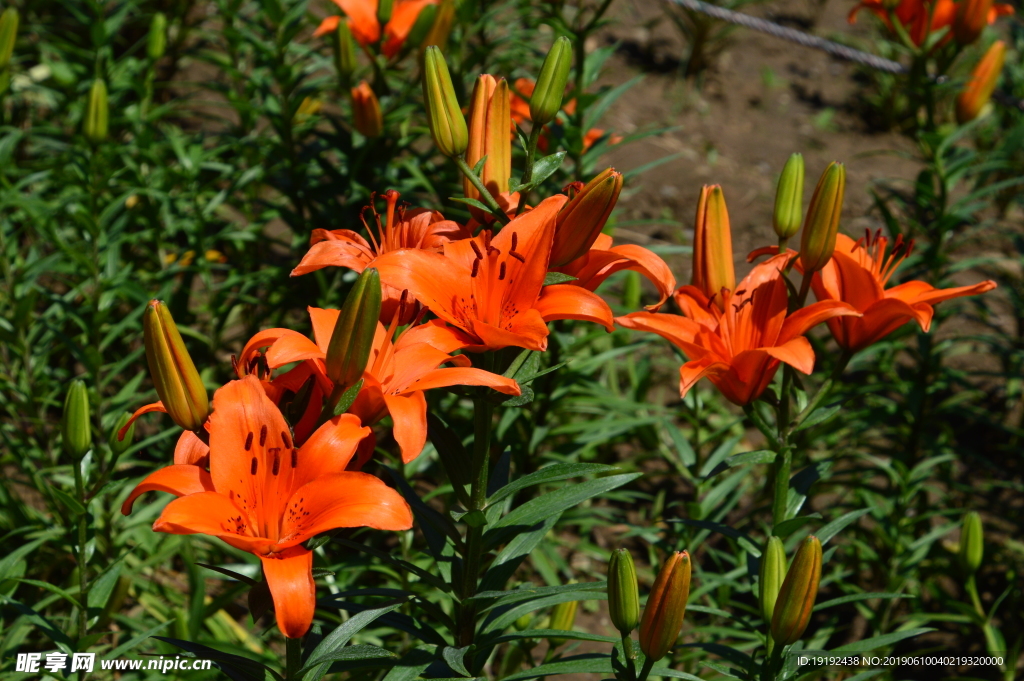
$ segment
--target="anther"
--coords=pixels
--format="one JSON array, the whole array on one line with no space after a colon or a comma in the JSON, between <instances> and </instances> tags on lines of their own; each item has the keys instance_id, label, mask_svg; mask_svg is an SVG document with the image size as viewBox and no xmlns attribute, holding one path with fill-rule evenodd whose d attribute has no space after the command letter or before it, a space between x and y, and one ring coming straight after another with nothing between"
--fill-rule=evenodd
<instances>
[{"instance_id":1,"label":"anther","mask_svg":"<svg viewBox=\"0 0 1024 681\"><path fill-rule=\"evenodd\" d=\"M504 280L506 273L506 262L502 262L500 265L499 271L499 275L498 279L500 280Z\"/></svg>"},{"instance_id":2,"label":"anther","mask_svg":"<svg viewBox=\"0 0 1024 681\"><path fill-rule=\"evenodd\" d=\"M272 468L272 474L276 476L279 472L280 466L280 448L274 448L272 449L274 456Z\"/></svg>"},{"instance_id":3,"label":"anther","mask_svg":"<svg viewBox=\"0 0 1024 681\"><path fill-rule=\"evenodd\" d=\"M251 460L251 466L250 471L251 475L255 475L257 471L258 467L258 462L255 456Z\"/></svg>"},{"instance_id":4,"label":"anther","mask_svg":"<svg viewBox=\"0 0 1024 681\"><path fill-rule=\"evenodd\" d=\"M481 261L480 259L473 260L473 265L471 275L474 279L478 274L479 270L479 266Z\"/></svg>"},{"instance_id":5,"label":"anther","mask_svg":"<svg viewBox=\"0 0 1024 681\"><path fill-rule=\"evenodd\" d=\"M259 445L262 447L265 446L266 441L268 433L268 429L265 424L261 426L259 441Z\"/></svg>"},{"instance_id":6,"label":"anther","mask_svg":"<svg viewBox=\"0 0 1024 681\"><path fill-rule=\"evenodd\" d=\"M297 465L298 453L298 449L293 448L291 452L291 467L296 469Z\"/></svg>"},{"instance_id":7,"label":"anther","mask_svg":"<svg viewBox=\"0 0 1024 681\"><path fill-rule=\"evenodd\" d=\"M509 251L509 256L514 258L525 264L525 257L521 254L514 250Z\"/></svg>"},{"instance_id":8,"label":"anther","mask_svg":"<svg viewBox=\"0 0 1024 681\"><path fill-rule=\"evenodd\" d=\"M482 259L483 255L480 249L474 240L470 240L470 244L478 259Z\"/></svg>"},{"instance_id":9,"label":"anther","mask_svg":"<svg viewBox=\"0 0 1024 681\"><path fill-rule=\"evenodd\" d=\"M247 435L244 448L245 448L245 451L250 451L252 444L254 434L251 430Z\"/></svg>"},{"instance_id":10,"label":"anther","mask_svg":"<svg viewBox=\"0 0 1024 681\"><path fill-rule=\"evenodd\" d=\"M287 432L282 430L281 434L281 438L286 448L292 448L292 442Z\"/></svg>"},{"instance_id":11,"label":"anther","mask_svg":"<svg viewBox=\"0 0 1024 681\"><path fill-rule=\"evenodd\" d=\"M513 232L512 234L511 241L511 251L515 251L517 247L518 240L517 237L517 233Z\"/></svg>"}]
</instances>

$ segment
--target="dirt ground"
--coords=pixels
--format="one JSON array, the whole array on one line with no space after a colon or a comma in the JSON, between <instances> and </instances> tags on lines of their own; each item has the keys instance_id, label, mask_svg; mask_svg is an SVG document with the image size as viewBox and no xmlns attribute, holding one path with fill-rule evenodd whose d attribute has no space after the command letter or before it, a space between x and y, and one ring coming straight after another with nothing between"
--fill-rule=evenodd
<instances>
[{"instance_id":1,"label":"dirt ground","mask_svg":"<svg viewBox=\"0 0 1024 681\"><path fill-rule=\"evenodd\" d=\"M622 221L659 219L683 224L629 226L617 232L617 241L651 242L644 235L659 241L689 244L697 198L702 184L721 184L728 203L738 259L756 246L772 243L771 213L778 174L791 152L803 153L807 170L805 206L820 173L833 159L846 163L848 180L842 229L853 235L882 225L871 212L871 183L886 178L914 178L919 164L894 152L912 153L914 144L897 134L873 132L850 106L860 86L853 79L855 68L824 53L744 29L737 29L700 90L687 83L677 66L684 52L683 36L665 14L667 2L651 0L620 0L611 9L613 20L598 39L601 44L619 43L602 82L621 84L641 71L646 79L614 105L600 125L625 135L640 130L678 126L676 130L625 145L608 153L609 162L624 172L666 155L682 155L641 175L620 201ZM784 0L745 7L742 11L810 31L822 37L851 32L865 33L872 19L866 15L852 27L845 19L852 3L841 1ZM685 275L689 265L679 260L677 273Z\"/></svg>"}]
</instances>

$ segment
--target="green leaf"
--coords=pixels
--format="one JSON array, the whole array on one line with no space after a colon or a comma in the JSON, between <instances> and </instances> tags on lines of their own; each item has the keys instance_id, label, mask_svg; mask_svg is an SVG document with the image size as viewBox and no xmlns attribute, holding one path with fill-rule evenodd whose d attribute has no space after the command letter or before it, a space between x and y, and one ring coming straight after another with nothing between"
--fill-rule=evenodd
<instances>
[{"instance_id":1,"label":"green leaf","mask_svg":"<svg viewBox=\"0 0 1024 681\"><path fill-rule=\"evenodd\" d=\"M775 461L776 454L773 450L756 450L728 456L711 470L702 476L707 479L736 466L749 464L753 465L771 463Z\"/></svg>"},{"instance_id":2,"label":"green leaf","mask_svg":"<svg viewBox=\"0 0 1024 681\"><path fill-rule=\"evenodd\" d=\"M869 592L867 593L853 594L837 598L815 605L813 611L815 612L839 605L852 602L874 599L888 599L911 598L916 598L916 596L905 594L881 592Z\"/></svg>"},{"instance_id":3,"label":"green leaf","mask_svg":"<svg viewBox=\"0 0 1024 681\"><path fill-rule=\"evenodd\" d=\"M256 586L258 581L242 574L222 567L211 565L200 562L195 562L196 565L225 575L233 578L250 586Z\"/></svg>"},{"instance_id":4,"label":"green leaf","mask_svg":"<svg viewBox=\"0 0 1024 681\"><path fill-rule=\"evenodd\" d=\"M761 551L756 542L746 534L723 524L711 521L701 520L696 520L684 518L673 521L714 531L734 539L748 552L756 557L760 557Z\"/></svg>"},{"instance_id":5,"label":"green leaf","mask_svg":"<svg viewBox=\"0 0 1024 681\"><path fill-rule=\"evenodd\" d=\"M815 520L820 520L821 516L818 512L810 515L796 517L782 522L772 529L772 535L784 539L805 525Z\"/></svg>"},{"instance_id":6,"label":"green leaf","mask_svg":"<svg viewBox=\"0 0 1024 681\"><path fill-rule=\"evenodd\" d=\"M531 486L577 477L594 474L607 473L621 469L617 467L603 464L557 463L543 468L516 480L498 490L488 501L489 506L495 504L516 493Z\"/></svg>"},{"instance_id":7,"label":"green leaf","mask_svg":"<svg viewBox=\"0 0 1024 681\"><path fill-rule=\"evenodd\" d=\"M562 284L576 280L577 278L571 275L558 272L548 272L545 276L543 286Z\"/></svg>"},{"instance_id":8,"label":"green leaf","mask_svg":"<svg viewBox=\"0 0 1024 681\"><path fill-rule=\"evenodd\" d=\"M472 646L467 646L459 648L455 648L450 646L447 646L442 649L442 656L444 660L453 671L465 677L471 677L473 676L464 665L463 658Z\"/></svg>"},{"instance_id":9,"label":"green leaf","mask_svg":"<svg viewBox=\"0 0 1024 681\"><path fill-rule=\"evenodd\" d=\"M353 665L347 665L346 670L358 668L369 668L385 666L390 666L398 659L398 655L374 645L361 644L341 648L323 657L320 657L314 665L307 663L300 673L304 674L311 670L312 666L329 663L346 662L362 662L371 664Z\"/></svg>"},{"instance_id":10,"label":"green leaf","mask_svg":"<svg viewBox=\"0 0 1024 681\"><path fill-rule=\"evenodd\" d=\"M421 647L414 648L400 658L392 669L384 677L381 681L415 681L437 658L434 648Z\"/></svg>"},{"instance_id":11,"label":"green leaf","mask_svg":"<svg viewBox=\"0 0 1024 681\"><path fill-rule=\"evenodd\" d=\"M77 500L56 486L51 486L50 491L59 502L63 505L76 517L84 515L87 509Z\"/></svg>"},{"instance_id":12,"label":"green leaf","mask_svg":"<svg viewBox=\"0 0 1024 681\"><path fill-rule=\"evenodd\" d=\"M541 629L532 629L528 630L512 632L487 641L487 645L495 645L511 641L526 639L546 639L553 638L560 639L590 641L612 643L622 640L620 638L567 630Z\"/></svg>"},{"instance_id":13,"label":"green leaf","mask_svg":"<svg viewBox=\"0 0 1024 681\"><path fill-rule=\"evenodd\" d=\"M153 638L170 644L192 653L198 657L212 660L214 665L225 673L234 681L265 681L268 674L279 681L281 677L276 672L257 661L244 657L223 652L200 644L169 637L155 636Z\"/></svg>"},{"instance_id":14,"label":"green leaf","mask_svg":"<svg viewBox=\"0 0 1024 681\"><path fill-rule=\"evenodd\" d=\"M304 674L314 667L334 659L334 655L344 647L353 636L384 614L394 611L406 601L404 599L386 606L357 613L348 620L336 628L322 640L310 654L303 668L300 673Z\"/></svg>"},{"instance_id":15,"label":"green leaf","mask_svg":"<svg viewBox=\"0 0 1024 681\"><path fill-rule=\"evenodd\" d=\"M823 546L832 538L848 526L863 516L871 512L872 508L865 508L849 512L830 522L819 530L816 535Z\"/></svg>"},{"instance_id":16,"label":"green leaf","mask_svg":"<svg viewBox=\"0 0 1024 681\"><path fill-rule=\"evenodd\" d=\"M546 180L561 167L567 152L563 150L551 155L546 156L536 160L533 166L533 171L531 181L527 187L521 187L520 189L530 188L538 186Z\"/></svg>"},{"instance_id":17,"label":"green leaf","mask_svg":"<svg viewBox=\"0 0 1024 681\"><path fill-rule=\"evenodd\" d=\"M530 679L549 675L564 674L580 674L584 673L599 674L612 674L611 656L603 655L584 655L544 664L535 667L531 669L521 671L506 677L501 681L519 681L523 679Z\"/></svg>"},{"instance_id":18,"label":"green leaf","mask_svg":"<svg viewBox=\"0 0 1024 681\"><path fill-rule=\"evenodd\" d=\"M76 608L80 608L81 606L78 600L66 591L48 582L44 582L39 580L23 578L18 578L11 581L29 584L51 592L66 600Z\"/></svg>"},{"instance_id":19,"label":"green leaf","mask_svg":"<svg viewBox=\"0 0 1024 681\"><path fill-rule=\"evenodd\" d=\"M583 595L577 600L586 600L592 597L585 593L590 591L603 592L607 587L607 582L601 581L599 582L582 582L552 586L545 586L525 585L515 589L506 591L482 591L467 599L467 601L482 601L495 599L495 601L487 607L477 610L481 613L493 608L533 599L557 594L570 593Z\"/></svg>"},{"instance_id":20,"label":"green leaf","mask_svg":"<svg viewBox=\"0 0 1024 681\"><path fill-rule=\"evenodd\" d=\"M159 631L171 625L174 622L170 620L159 624L137 635L106 654L102 659L112 660L121 657L126 653L132 650L141 643L155 634Z\"/></svg>"},{"instance_id":21,"label":"green leaf","mask_svg":"<svg viewBox=\"0 0 1024 681\"><path fill-rule=\"evenodd\" d=\"M53 538L60 533L53 533L33 540L11 551L0 560L0 582L9 577L13 567L17 562L43 544Z\"/></svg>"},{"instance_id":22,"label":"green leaf","mask_svg":"<svg viewBox=\"0 0 1024 681\"><path fill-rule=\"evenodd\" d=\"M498 609L494 609L485 621L482 630L493 635L499 634L523 614L534 612L539 609L562 603L580 600L580 592L562 592L521 602ZM606 592L589 592L586 600L607 600Z\"/></svg>"},{"instance_id":23,"label":"green leaf","mask_svg":"<svg viewBox=\"0 0 1024 681\"><path fill-rule=\"evenodd\" d=\"M490 208L478 200L470 198L460 197L449 197L450 200L465 204L482 210L485 214L490 215L492 212Z\"/></svg>"},{"instance_id":24,"label":"green leaf","mask_svg":"<svg viewBox=\"0 0 1024 681\"><path fill-rule=\"evenodd\" d=\"M839 647L828 651L831 654L859 653L873 651L903 640L934 631L936 630L932 628L920 628L894 632L887 634L873 637Z\"/></svg>"},{"instance_id":25,"label":"green leaf","mask_svg":"<svg viewBox=\"0 0 1024 681\"><path fill-rule=\"evenodd\" d=\"M364 383L364 379L359 379L357 382L344 391L335 406L333 412L334 417L344 414L352 405L356 399Z\"/></svg>"},{"instance_id":26,"label":"green leaf","mask_svg":"<svg viewBox=\"0 0 1024 681\"><path fill-rule=\"evenodd\" d=\"M71 641L66 635L44 616L37 612L32 608L14 599L7 598L6 603L16 609L38 628L40 632L53 641L62 652L69 654L74 651L74 647Z\"/></svg>"},{"instance_id":27,"label":"green leaf","mask_svg":"<svg viewBox=\"0 0 1024 681\"><path fill-rule=\"evenodd\" d=\"M823 424L838 414L842 408L843 404L837 404L826 407L818 408L797 427L793 432L797 432Z\"/></svg>"},{"instance_id":28,"label":"green leaf","mask_svg":"<svg viewBox=\"0 0 1024 681\"><path fill-rule=\"evenodd\" d=\"M553 527L561 517L561 513L555 513L548 517L531 530L517 533L498 554L492 562L483 579L480 587L482 591L499 589L505 586L523 560L531 553Z\"/></svg>"}]
</instances>

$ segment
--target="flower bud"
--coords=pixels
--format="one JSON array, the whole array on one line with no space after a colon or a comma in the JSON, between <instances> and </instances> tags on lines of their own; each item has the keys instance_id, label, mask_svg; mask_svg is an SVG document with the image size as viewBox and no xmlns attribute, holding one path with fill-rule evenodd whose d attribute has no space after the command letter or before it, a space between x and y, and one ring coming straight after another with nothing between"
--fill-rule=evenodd
<instances>
[{"instance_id":1,"label":"flower bud","mask_svg":"<svg viewBox=\"0 0 1024 681\"><path fill-rule=\"evenodd\" d=\"M561 108L563 97L572 63L572 44L567 37L563 36L556 39L545 59L530 101L530 116L534 125L543 126L553 120Z\"/></svg>"},{"instance_id":2,"label":"flower bud","mask_svg":"<svg viewBox=\"0 0 1024 681\"><path fill-rule=\"evenodd\" d=\"M980 567L984 553L984 538L982 522L979 514L975 511L970 511L963 516L958 559L962 568L968 576L973 575Z\"/></svg>"},{"instance_id":3,"label":"flower bud","mask_svg":"<svg viewBox=\"0 0 1024 681\"><path fill-rule=\"evenodd\" d=\"M374 268L368 268L361 273L345 299L343 309L339 315L331 337L326 355L326 374L335 383L335 391L343 390L355 384L362 376L369 358L380 312L382 296L379 272Z\"/></svg>"},{"instance_id":4,"label":"flower bud","mask_svg":"<svg viewBox=\"0 0 1024 681\"><path fill-rule=\"evenodd\" d=\"M383 120L379 102L374 92L366 81L362 81L359 85L351 90L353 110L353 126L365 137L372 138L380 136L383 131Z\"/></svg>"},{"instance_id":5,"label":"flower bud","mask_svg":"<svg viewBox=\"0 0 1024 681\"><path fill-rule=\"evenodd\" d=\"M768 539L761 556L759 575L759 602L763 619L770 624L772 620L774 610L778 595L786 575L786 561L784 545L780 538L773 536Z\"/></svg>"},{"instance_id":6,"label":"flower bud","mask_svg":"<svg viewBox=\"0 0 1024 681\"><path fill-rule=\"evenodd\" d=\"M0 16L0 70L6 68L10 62L15 45L20 17L18 11L13 7L7 7Z\"/></svg>"},{"instance_id":7,"label":"flower bud","mask_svg":"<svg viewBox=\"0 0 1024 681\"><path fill-rule=\"evenodd\" d=\"M736 284L729 217L722 189L717 185L706 185L702 188L697 208L694 230L692 285L701 290L705 295L721 304L721 289L734 290Z\"/></svg>"},{"instance_id":8,"label":"flower bud","mask_svg":"<svg viewBox=\"0 0 1024 681\"><path fill-rule=\"evenodd\" d=\"M689 593L691 573L690 558L687 551L674 553L664 564L656 579L646 605L640 626L639 639L641 650L649 660L657 661L663 658L674 645L680 634Z\"/></svg>"},{"instance_id":9,"label":"flower bud","mask_svg":"<svg viewBox=\"0 0 1024 681\"><path fill-rule=\"evenodd\" d=\"M623 185L623 175L612 168L608 168L590 181L562 208L556 218L555 234L550 259L550 267L560 267L586 254L599 236L616 204Z\"/></svg>"},{"instance_id":10,"label":"flower bud","mask_svg":"<svg viewBox=\"0 0 1024 681\"><path fill-rule=\"evenodd\" d=\"M115 459L126 451L134 443L134 434L135 422L133 421L127 428L123 437L119 438L118 433L128 424L132 417L131 413L126 412L121 415L110 432L108 439L108 443Z\"/></svg>"},{"instance_id":11,"label":"flower bud","mask_svg":"<svg viewBox=\"0 0 1024 681\"><path fill-rule=\"evenodd\" d=\"M208 394L169 311L162 301L152 300L147 306L143 319L144 341L151 377L159 397L167 412L178 426L186 430L197 431L201 429L210 412Z\"/></svg>"},{"instance_id":12,"label":"flower bud","mask_svg":"<svg viewBox=\"0 0 1024 681\"><path fill-rule=\"evenodd\" d=\"M83 126L83 133L90 142L99 143L106 139L108 132L108 121L109 113L107 88L104 79L96 78L93 82L89 92Z\"/></svg>"},{"instance_id":13,"label":"flower bud","mask_svg":"<svg viewBox=\"0 0 1024 681\"><path fill-rule=\"evenodd\" d=\"M958 8L952 27L953 37L962 46L966 46L975 42L989 23L989 15L993 6L993 0L960 0L957 4Z\"/></svg>"},{"instance_id":14,"label":"flower bud","mask_svg":"<svg viewBox=\"0 0 1024 681\"><path fill-rule=\"evenodd\" d=\"M480 179L494 197L508 192L511 172L511 133L510 94L505 78L495 79L492 75L484 74L478 78L474 88L470 112L469 140L466 152L466 163L473 168L486 156ZM480 199L480 195L469 179L464 177L464 193L467 198Z\"/></svg>"},{"instance_id":15,"label":"flower bud","mask_svg":"<svg viewBox=\"0 0 1024 681\"><path fill-rule=\"evenodd\" d=\"M1004 64L1006 48L1004 41L997 40L989 48L973 70L967 84L956 99L956 112L957 120L961 125L971 121L980 115L990 99L1000 75Z\"/></svg>"},{"instance_id":16,"label":"flower bud","mask_svg":"<svg viewBox=\"0 0 1024 681\"><path fill-rule=\"evenodd\" d=\"M393 0L379 0L377 14L379 23L382 25L387 24L391 19L393 8Z\"/></svg>"},{"instance_id":17,"label":"flower bud","mask_svg":"<svg viewBox=\"0 0 1024 681\"><path fill-rule=\"evenodd\" d=\"M777 188L773 217L773 227L779 239L787 239L796 234L801 225L805 169L802 155L794 152L787 161L780 176Z\"/></svg>"},{"instance_id":18,"label":"flower bud","mask_svg":"<svg viewBox=\"0 0 1024 681\"><path fill-rule=\"evenodd\" d=\"M456 6L454 0L444 0L438 5L429 31L420 43L422 47L437 46L442 52L445 48L455 20Z\"/></svg>"},{"instance_id":19,"label":"flower bud","mask_svg":"<svg viewBox=\"0 0 1024 681\"><path fill-rule=\"evenodd\" d=\"M292 121L293 125L301 125L317 114L322 109L323 103L321 100L307 96L301 101L294 114Z\"/></svg>"},{"instance_id":20,"label":"flower bud","mask_svg":"<svg viewBox=\"0 0 1024 681\"><path fill-rule=\"evenodd\" d=\"M335 66L341 83L347 86L358 65L356 47L356 43L347 21L339 21L337 27L332 36L332 43Z\"/></svg>"},{"instance_id":21,"label":"flower bud","mask_svg":"<svg viewBox=\"0 0 1024 681\"><path fill-rule=\"evenodd\" d=\"M833 161L823 173L811 198L801 235L800 260L804 273L807 275L823 268L831 258L835 247L845 190L845 166Z\"/></svg>"},{"instance_id":22,"label":"flower bud","mask_svg":"<svg viewBox=\"0 0 1024 681\"><path fill-rule=\"evenodd\" d=\"M533 620L533 613L525 613L514 621L513 625L517 631L523 631L529 628Z\"/></svg>"},{"instance_id":23,"label":"flower bud","mask_svg":"<svg viewBox=\"0 0 1024 681\"><path fill-rule=\"evenodd\" d=\"M76 460L81 459L89 450L92 442L88 393L85 383L81 380L75 380L70 384L65 398L61 424L63 447L66 454Z\"/></svg>"},{"instance_id":24,"label":"flower bud","mask_svg":"<svg viewBox=\"0 0 1024 681\"><path fill-rule=\"evenodd\" d=\"M557 604L553 608L550 621L549 628L555 630L572 631L577 611L578 601L570 601ZM548 640L552 649L566 643L566 639L558 638L552 638Z\"/></svg>"},{"instance_id":25,"label":"flower bud","mask_svg":"<svg viewBox=\"0 0 1024 681\"><path fill-rule=\"evenodd\" d=\"M147 38L147 55L151 61L158 61L164 54L166 49L167 31L167 22L166 15L161 12L157 12L152 17Z\"/></svg>"},{"instance_id":26,"label":"flower bud","mask_svg":"<svg viewBox=\"0 0 1024 681\"><path fill-rule=\"evenodd\" d=\"M795 556L780 590L777 598L771 623L771 635L777 645L784 646L789 645L799 640L808 625L817 593L821 574L822 550L820 541L813 535L803 541Z\"/></svg>"},{"instance_id":27,"label":"flower bud","mask_svg":"<svg viewBox=\"0 0 1024 681\"><path fill-rule=\"evenodd\" d=\"M449 157L461 156L466 150L468 145L468 129L456 96L447 65L439 48L435 46L428 46L425 51L423 73L423 85L428 124L433 139L440 152Z\"/></svg>"},{"instance_id":28,"label":"flower bud","mask_svg":"<svg viewBox=\"0 0 1024 681\"><path fill-rule=\"evenodd\" d=\"M638 586L634 562L629 551L623 548L613 551L608 565L607 586L609 611L612 622L622 636L626 636L637 626L640 616Z\"/></svg>"}]
</instances>

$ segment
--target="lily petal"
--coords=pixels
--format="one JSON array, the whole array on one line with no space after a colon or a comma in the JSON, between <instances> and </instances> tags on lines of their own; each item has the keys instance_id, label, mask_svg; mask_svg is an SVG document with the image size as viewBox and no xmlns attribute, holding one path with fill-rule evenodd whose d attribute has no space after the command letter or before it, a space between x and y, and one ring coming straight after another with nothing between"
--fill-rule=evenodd
<instances>
[{"instance_id":1,"label":"lily petal","mask_svg":"<svg viewBox=\"0 0 1024 681\"><path fill-rule=\"evenodd\" d=\"M272 544L270 540L255 536L246 512L224 495L213 491L204 491L183 496L170 502L164 510L153 526L154 531L180 535L191 534L205 534L218 537L234 546L258 555L267 552Z\"/></svg>"},{"instance_id":2,"label":"lily petal","mask_svg":"<svg viewBox=\"0 0 1024 681\"><path fill-rule=\"evenodd\" d=\"M603 325L609 333L614 330L614 318L608 304L598 295L582 287L564 284L547 286L543 288L534 307L538 311L545 322L560 319L571 319L594 322Z\"/></svg>"},{"instance_id":3,"label":"lily petal","mask_svg":"<svg viewBox=\"0 0 1024 681\"><path fill-rule=\"evenodd\" d=\"M204 468L208 465L209 447L192 431L183 431L179 437L174 452L174 464L200 466Z\"/></svg>"},{"instance_id":4,"label":"lily petal","mask_svg":"<svg viewBox=\"0 0 1024 681\"><path fill-rule=\"evenodd\" d=\"M204 492L212 492L214 488L212 478L206 470L198 466L185 464L177 464L158 469L142 480L132 491L121 507L122 514L127 516L131 513L134 501L141 495L149 491L160 491L169 493L179 497Z\"/></svg>"},{"instance_id":5,"label":"lily petal","mask_svg":"<svg viewBox=\"0 0 1024 681\"><path fill-rule=\"evenodd\" d=\"M383 399L393 420L393 435L400 448L403 463L408 463L414 459L421 453L427 439L427 405L424 393L420 391L414 391L399 395L384 395Z\"/></svg>"},{"instance_id":6,"label":"lily petal","mask_svg":"<svg viewBox=\"0 0 1024 681\"><path fill-rule=\"evenodd\" d=\"M118 432L118 439L123 439L127 431L135 421L136 419L145 414L153 412L157 412L168 413L162 402L158 402L145 405L134 412L128 421Z\"/></svg>"},{"instance_id":7,"label":"lily petal","mask_svg":"<svg viewBox=\"0 0 1024 681\"><path fill-rule=\"evenodd\" d=\"M315 610L315 584L312 574L313 555L311 551L298 546L286 551L260 556L265 577L273 599L275 614L278 626L284 635L289 638L299 638L305 635L311 625Z\"/></svg>"}]
</instances>

